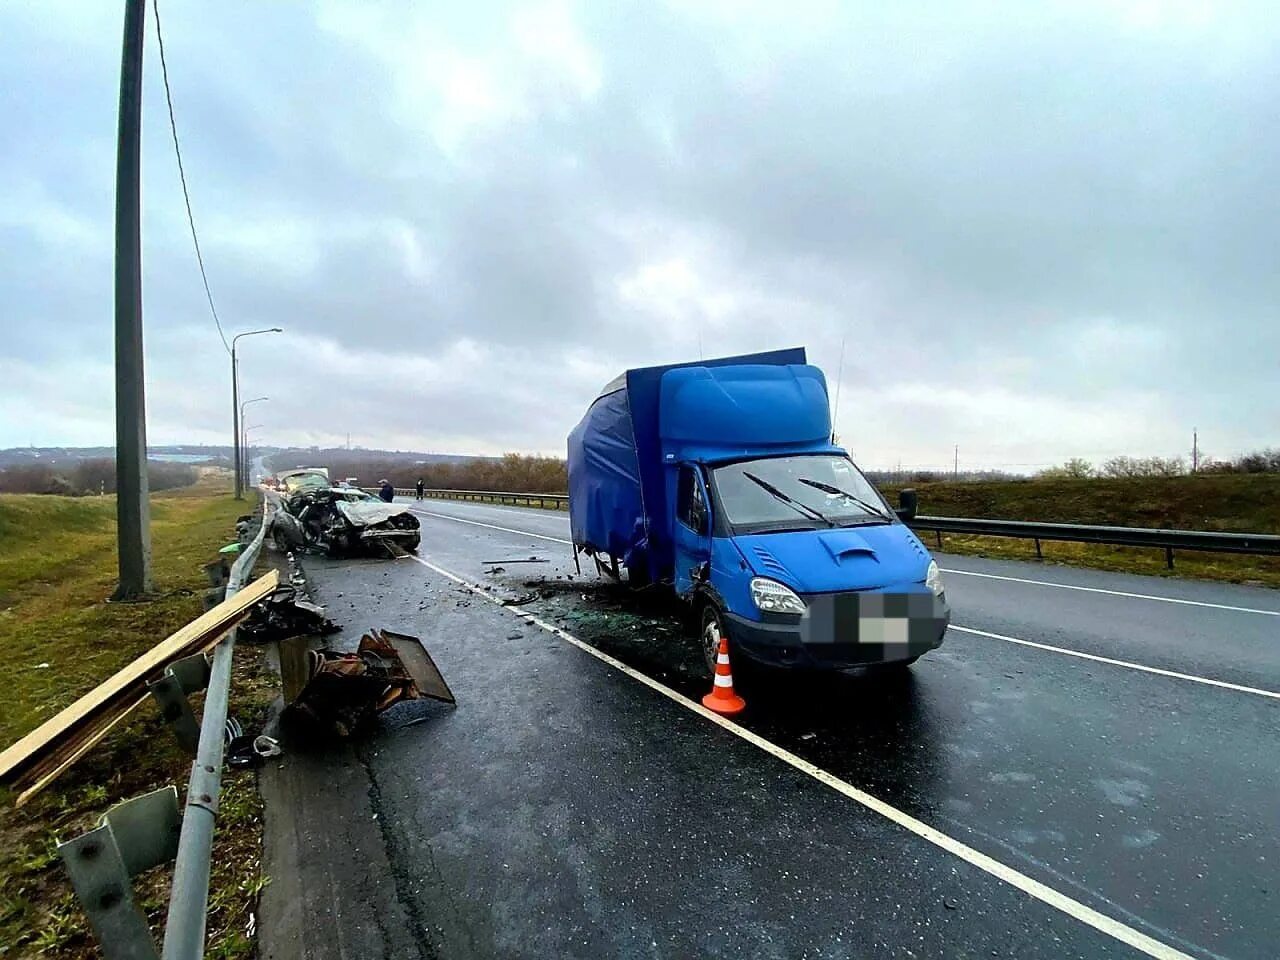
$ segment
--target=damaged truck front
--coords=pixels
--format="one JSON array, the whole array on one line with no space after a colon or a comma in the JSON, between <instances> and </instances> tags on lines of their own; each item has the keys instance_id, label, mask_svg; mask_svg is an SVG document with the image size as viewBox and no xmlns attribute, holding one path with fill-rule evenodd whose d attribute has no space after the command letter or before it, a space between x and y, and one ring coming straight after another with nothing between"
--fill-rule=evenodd
<instances>
[{"instance_id":1,"label":"damaged truck front","mask_svg":"<svg viewBox=\"0 0 1280 960\"><path fill-rule=\"evenodd\" d=\"M274 544L280 550L317 549L338 556L383 549L385 544L394 544L403 550L415 551L420 543L420 525L417 517L402 506L383 502L356 488L331 486L327 471L319 469L283 471L277 477L282 489L282 510L275 512L271 533Z\"/></svg>"}]
</instances>

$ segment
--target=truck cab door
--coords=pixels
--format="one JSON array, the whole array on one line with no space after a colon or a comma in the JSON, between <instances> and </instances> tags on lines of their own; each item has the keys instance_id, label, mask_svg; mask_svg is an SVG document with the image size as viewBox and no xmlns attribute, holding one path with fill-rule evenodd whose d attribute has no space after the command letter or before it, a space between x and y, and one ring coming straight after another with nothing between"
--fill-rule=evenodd
<instances>
[{"instance_id":1,"label":"truck cab door","mask_svg":"<svg viewBox=\"0 0 1280 960\"><path fill-rule=\"evenodd\" d=\"M686 597L698 582L709 576L712 522L710 501L700 467L685 462L678 467L676 494L676 515L673 527L675 580L676 593Z\"/></svg>"}]
</instances>

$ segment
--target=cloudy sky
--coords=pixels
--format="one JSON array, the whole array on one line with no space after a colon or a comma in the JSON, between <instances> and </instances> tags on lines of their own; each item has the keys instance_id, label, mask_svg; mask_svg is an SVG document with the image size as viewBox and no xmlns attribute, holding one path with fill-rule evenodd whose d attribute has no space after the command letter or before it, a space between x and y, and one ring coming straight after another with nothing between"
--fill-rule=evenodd
<instances>
[{"instance_id":1,"label":"cloudy sky","mask_svg":"<svg viewBox=\"0 0 1280 960\"><path fill-rule=\"evenodd\" d=\"M567 3L160 2L170 76L194 210L216 303L229 332L279 325L286 333L241 341L245 394L272 397L249 415L262 440L461 452L562 451L565 435L602 384L628 366L801 344L834 382L846 342L837 429L865 466L949 464L956 443L963 465L1029 469L1072 456L1186 453L1194 426L1213 455L1280 442L1280 6L1197 2L937 3L737 2ZM0 445L112 442L112 228L121 2L18 0L0 8L0 324ZM230 368L203 298L170 140L153 18L148 15L144 97L143 234L149 436L152 442L227 442Z\"/></svg>"}]
</instances>

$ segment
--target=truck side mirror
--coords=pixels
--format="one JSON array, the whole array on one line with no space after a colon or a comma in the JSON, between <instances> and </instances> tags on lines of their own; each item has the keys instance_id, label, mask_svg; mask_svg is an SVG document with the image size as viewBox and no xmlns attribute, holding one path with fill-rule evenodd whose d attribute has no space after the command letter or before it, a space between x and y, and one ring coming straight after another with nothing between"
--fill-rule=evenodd
<instances>
[{"instance_id":1,"label":"truck side mirror","mask_svg":"<svg viewBox=\"0 0 1280 960\"><path fill-rule=\"evenodd\" d=\"M905 522L915 519L917 513L918 499L916 489L906 488L899 491L899 505L895 511L898 517Z\"/></svg>"}]
</instances>

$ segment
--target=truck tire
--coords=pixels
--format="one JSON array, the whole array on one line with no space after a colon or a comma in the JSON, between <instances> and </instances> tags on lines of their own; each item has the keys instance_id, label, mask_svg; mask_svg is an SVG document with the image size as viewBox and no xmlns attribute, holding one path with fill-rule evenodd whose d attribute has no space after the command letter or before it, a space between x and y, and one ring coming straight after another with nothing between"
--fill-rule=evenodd
<instances>
[{"instance_id":1,"label":"truck tire","mask_svg":"<svg viewBox=\"0 0 1280 960\"><path fill-rule=\"evenodd\" d=\"M411 553L417 551L420 545L420 536L416 536L404 542L404 549Z\"/></svg>"},{"instance_id":2,"label":"truck tire","mask_svg":"<svg viewBox=\"0 0 1280 960\"><path fill-rule=\"evenodd\" d=\"M698 643L703 655L708 675L714 676L720 637L728 637L723 616L714 601L708 599L702 603L698 618Z\"/></svg>"}]
</instances>

